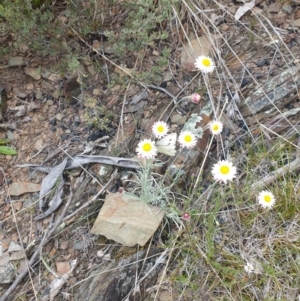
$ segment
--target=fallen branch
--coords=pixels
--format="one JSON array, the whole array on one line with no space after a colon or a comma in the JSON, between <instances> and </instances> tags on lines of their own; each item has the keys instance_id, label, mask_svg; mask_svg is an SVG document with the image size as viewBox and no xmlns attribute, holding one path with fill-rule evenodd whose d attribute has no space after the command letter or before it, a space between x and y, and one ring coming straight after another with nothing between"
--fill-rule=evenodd
<instances>
[{"instance_id":1,"label":"fallen branch","mask_svg":"<svg viewBox=\"0 0 300 301\"><path fill-rule=\"evenodd\" d=\"M255 189L262 188L260 187L266 186L270 184L279 178L283 176L289 172L292 172L300 168L300 158L298 158L296 159L290 163L272 172L268 175L267 176L251 185L251 186L250 190Z\"/></svg>"}]
</instances>

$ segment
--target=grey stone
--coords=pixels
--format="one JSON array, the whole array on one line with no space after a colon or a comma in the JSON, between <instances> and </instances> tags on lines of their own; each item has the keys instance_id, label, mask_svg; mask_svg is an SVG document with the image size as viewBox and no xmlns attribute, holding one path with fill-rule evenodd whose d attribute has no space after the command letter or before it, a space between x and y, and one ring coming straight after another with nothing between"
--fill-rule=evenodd
<instances>
[{"instance_id":1,"label":"grey stone","mask_svg":"<svg viewBox=\"0 0 300 301\"><path fill-rule=\"evenodd\" d=\"M9 245L8 252L11 252L22 251L22 247L17 243L13 241L11 241Z\"/></svg>"},{"instance_id":2,"label":"grey stone","mask_svg":"<svg viewBox=\"0 0 300 301\"><path fill-rule=\"evenodd\" d=\"M14 280L16 272L15 268L14 267L11 263L8 263L8 264L4 266L0 266L0 284L5 284L10 283Z\"/></svg>"},{"instance_id":3,"label":"grey stone","mask_svg":"<svg viewBox=\"0 0 300 301\"><path fill-rule=\"evenodd\" d=\"M10 57L8 61L8 65L9 67L20 66L24 65L24 61L23 57Z\"/></svg>"}]
</instances>

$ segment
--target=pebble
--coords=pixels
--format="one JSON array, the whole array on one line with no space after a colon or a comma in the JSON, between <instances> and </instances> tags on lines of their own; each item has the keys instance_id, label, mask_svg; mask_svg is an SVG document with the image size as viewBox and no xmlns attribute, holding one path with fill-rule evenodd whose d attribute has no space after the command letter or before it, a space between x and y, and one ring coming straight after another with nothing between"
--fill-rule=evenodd
<instances>
[{"instance_id":1,"label":"pebble","mask_svg":"<svg viewBox=\"0 0 300 301\"><path fill-rule=\"evenodd\" d=\"M15 202L12 204L15 209L15 210L20 211L22 209L23 205L23 203L19 201Z\"/></svg>"},{"instance_id":2,"label":"pebble","mask_svg":"<svg viewBox=\"0 0 300 301\"><path fill-rule=\"evenodd\" d=\"M261 67L265 65L266 64L266 60L262 59L264 60L257 61L256 64L258 67Z\"/></svg>"},{"instance_id":3,"label":"pebble","mask_svg":"<svg viewBox=\"0 0 300 301\"><path fill-rule=\"evenodd\" d=\"M291 13L292 11L292 6L290 4L287 3L283 4L282 9L282 10L287 13Z\"/></svg>"},{"instance_id":4,"label":"pebble","mask_svg":"<svg viewBox=\"0 0 300 301\"><path fill-rule=\"evenodd\" d=\"M42 139L40 139L35 142L34 147L37 151L41 151L44 147L44 143Z\"/></svg>"},{"instance_id":5,"label":"pebble","mask_svg":"<svg viewBox=\"0 0 300 301\"><path fill-rule=\"evenodd\" d=\"M8 239L2 239L1 241L2 251L6 251L8 248L10 244L10 240Z\"/></svg>"},{"instance_id":6,"label":"pebble","mask_svg":"<svg viewBox=\"0 0 300 301\"><path fill-rule=\"evenodd\" d=\"M54 105L54 101L51 99L47 99L46 104L49 106L53 106Z\"/></svg>"},{"instance_id":7,"label":"pebble","mask_svg":"<svg viewBox=\"0 0 300 301\"><path fill-rule=\"evenodd\" d=\"M85 245L85 242L81 241L77 241L79 242L75 242L73 246L75 250L80 250L84 249Z\"/></svg>"},{"instance_id":8,"label":"pebble","mask_svg":"<svg viewBox=\"0 0 300 301\"><path fill-rule=\"evenodd\" d=\"M17 243L13 241L11 241L8 248L8 252L12 252L21 251L23 250L21 246Z\"/></svg>"},{"instance_id":9,"label":"pebble","mask_svg":"<svg viewBox=\"0 0 300 301\"><path fill-rule=\"evenodd\" d=\"M33 68L25 67L24 70L25 74L26 74L35 79L35 80L39 80L41 79L40 70L37 68Z\"/></svg>"},{"instance_id":10,"label":"pebble","mask_svg":"<svg viewBox=\"0 0 300 301\"><path fill-rule=\"evenodd\" d=\"M94 93L92 94L96 96L100 95L100 89L94 89L92 93Z\"/></svg>"},{"instance_id":11,"label":"pebble","mask_svg":"<svg viewBox=\"0 0 300 301\"><path fill-rule=\"evenodd\" d=\"M8 130L6 133L6 135L7 139L11 141L14 140L15 136L14 138L14 133L12 131Z\"/></svg>"},{"instance_id":12,"label":"pebble","mask_svg":"<svg viewBox=\"0 0 300 301\"><path fill-rule=\"evenodd\" d=\"M11 67L16 66L20 66L24 65L24 61L23 57L10 57L8 61L8 66Z\"/></svg>"},{"instance_id":13,"label":"pebble","mask_svg":"<svg viewBox=\"0 0 300 301\"><path fill-rule=\"evenodd\" d=\"M6 161L8 162L12 161L13 157L14 156L9 155L6 155Z\"/></svg>"},{"instance_id":14,"label":"pebble","mask_svg":"<svg viewBox=\"0 0 300 301\"><path fill-rule=\"evenodd\" d=\"M42 92L41 91L37 91L35 95L35 96L37 100L41 100L42 98Z\"/></svg>"}]
</instances>

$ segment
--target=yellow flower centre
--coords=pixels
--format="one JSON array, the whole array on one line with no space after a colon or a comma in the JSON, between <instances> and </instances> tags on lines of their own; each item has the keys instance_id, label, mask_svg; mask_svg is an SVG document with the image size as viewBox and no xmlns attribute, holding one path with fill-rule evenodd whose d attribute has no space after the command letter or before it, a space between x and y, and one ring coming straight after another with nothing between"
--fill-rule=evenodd
<instances>
[{"instance_id":1,"label":"yellow flower centre","mask_svg":"<svg viewBox=\"0 0 300 301\"><path fill-rule=\"evenodd\" d=\"M219 126L216 124L214 125L213 126L213 131L218 131L219 130Z\"/></svg>"},{"instance_id":2,"label":"yellow flower centre","mask_svg":"<svg viewBox=\"0 0 300 301\"><path fill-rule=\"evenodd\" d=\"M211 62L210 59L206 58L205 57L202 61L202 64L206 67L210 67L211 66Z\"/></svg>"},{"instance_id":3,"label":"yellow flower centre","mask_svg":"<svg viewBox=\"0 0 300 301\"><path fill-rule=\"evenodd\" d=\"M271 197L269 195L265 195L264 197L264 201L267 203L271 202Z\"/></svg>"},{"instance_id":4,"label":"yellow flower centre","mask_svg":"<svg viewBox=\"0 0 300 301\"><path fill-rule=\"evenodd\" d=\"M165 132L164 131L164 126L161 125L157 127L157 131L161 133Z\"/></svg>"},{"instance_id":5,"label":"yellow flower centre","mask_svg":"<svg viewBox=\"0 0 300 301\"><path fill-rule=\"evenodd\" d=\"M184 140L185 142L190 143L192 140L192 136L190 135L185 135Z\"/></svg>"},{"instance_id":6,"label":"yellow flower centre","mask_svg":"<svg viewBox=\"0 0 300 301\"><path fill-rule=\"evenodd\" d=\"M152 150L152 145L149 143L144 143L142 149L143 147L143 151L148 152Z\"/></svg>"},{"instance_id":7,"label":"yellow flower centre","mask_svg":"<svg viewBox=\"0 0 300 301\"><path fill-rule=\"evenodd\" d=\"M227 166L221 166L220 171L221 174L228 174L230 170L231 169Z\"/></svg>"}]
</instances>

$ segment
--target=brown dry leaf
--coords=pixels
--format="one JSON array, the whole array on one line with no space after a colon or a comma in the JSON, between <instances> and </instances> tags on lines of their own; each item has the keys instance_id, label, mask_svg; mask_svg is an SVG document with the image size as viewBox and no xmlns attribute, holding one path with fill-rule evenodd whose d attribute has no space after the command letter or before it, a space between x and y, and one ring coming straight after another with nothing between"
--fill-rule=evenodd
<instances>
[{"instance_id":1,"label":"brown dry leaf","mask_svg":"<svg viewBox=\"0 0 300 301\"><path fill-rule=\"evenodd\" d=\"M66 274L70 269L70 263L68 262L56 262L56 269L58 274L61 275Z\"/></svg>"}]
</instances>

